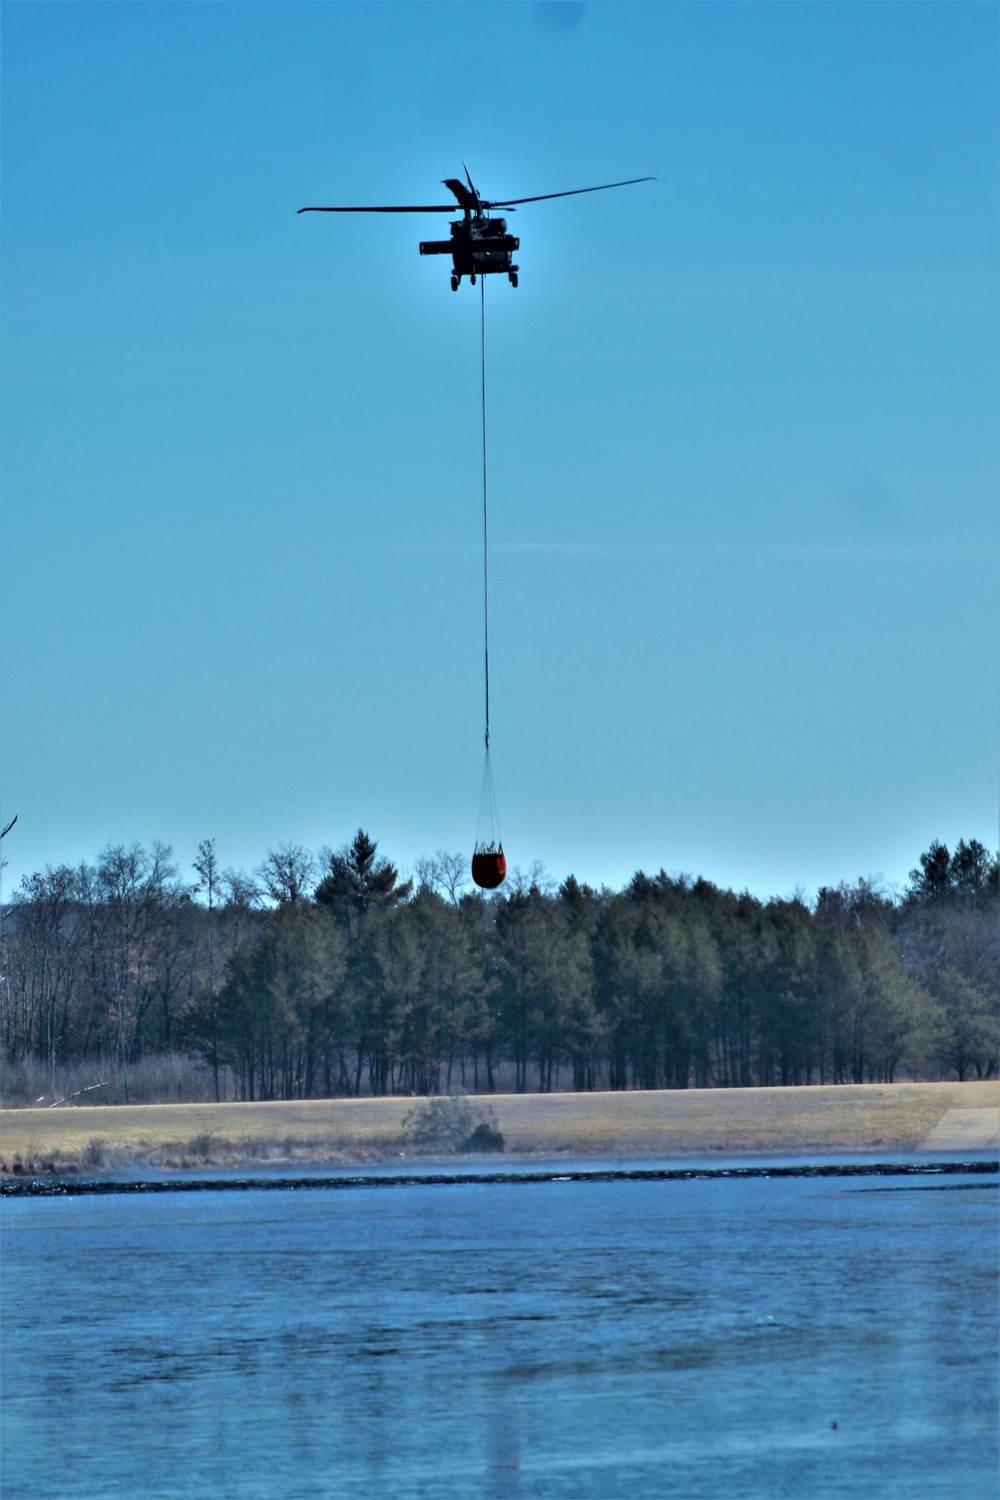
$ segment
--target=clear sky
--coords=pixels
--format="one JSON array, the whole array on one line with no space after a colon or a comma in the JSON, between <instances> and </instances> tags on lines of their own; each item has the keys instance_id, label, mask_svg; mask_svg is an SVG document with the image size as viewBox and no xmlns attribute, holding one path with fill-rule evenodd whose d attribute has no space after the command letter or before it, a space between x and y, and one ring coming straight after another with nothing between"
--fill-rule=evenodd
<instances>
[{"instance_id":1,"label":"clear sky","mask_svg":"<svg viewBox=\"0 0 1000 1500\"><path fill-rule=\"evenodd\" d=\"M878 872L900 881L932 838L998 840L998 10L996 4L51 4L15 3L3 7L4 513L2 534L3 814L20 818L6 845L5 891L35 867L93 857L106 841L170 841L186 869L200 839L214 835L222 864L254 866L276 842L341 845L361 824L404 866L438 849L472 851L482 758L478 290L449 291L447 261L417 255L445 218L295 216L303 203L438 202L464 160L486 197L518 197L652 173L657 183L518 209L520 287L487 283L492 526L492 743L502 831L511 863L619 886L637 868L690 871L765 895Z\"/></svg>"}]
</instances>

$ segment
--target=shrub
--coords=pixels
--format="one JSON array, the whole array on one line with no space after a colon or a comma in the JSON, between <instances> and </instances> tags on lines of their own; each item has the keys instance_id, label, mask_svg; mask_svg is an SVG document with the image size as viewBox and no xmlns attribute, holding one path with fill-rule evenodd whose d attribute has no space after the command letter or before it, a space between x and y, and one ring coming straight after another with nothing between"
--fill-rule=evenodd
<instances>
[{"instance_id":1,"label":"shrub","mask_svg":"<svg viewBox=\"0 0 1000 1500\"><path fill-rule=\"evenodd\" d=\"M463 1150L467 1142L484 1128L498 1135L495 1113L490 1108L463 1096L440 1096L427 1099L403 1117L403 1126L413 1144L427 1150L445 1153L453 1153Z\"/></svg>"}]
</instances>

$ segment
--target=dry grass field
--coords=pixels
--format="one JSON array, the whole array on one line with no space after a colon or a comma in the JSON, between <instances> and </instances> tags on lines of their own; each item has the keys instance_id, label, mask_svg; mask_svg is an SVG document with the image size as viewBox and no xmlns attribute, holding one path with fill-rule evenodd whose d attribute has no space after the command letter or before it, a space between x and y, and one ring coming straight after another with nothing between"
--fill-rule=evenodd
<instances>
[{"instance_id":1,"label":"dry grass field","mask_svg":"<svg viewBox=\"0 0 1000 1500\"><path fill-rule=\"evenodd\" d=\"M489 1116L500 1127L510 1155L633 1158L917 1150L948 1110L994 1110L1000 1102L1000 1084L994 1081L722 1090L493 1096L468 1099L474 1117ZM0 1111L0 1174L134 1170L142 1164L167 1169L275 1163L346 1164L428 1157L435 1149L412 1139L412 1114L423 1106L420 1100L396 1098L289 1102L70 1107Z\"/></svg>"}]
</instances>

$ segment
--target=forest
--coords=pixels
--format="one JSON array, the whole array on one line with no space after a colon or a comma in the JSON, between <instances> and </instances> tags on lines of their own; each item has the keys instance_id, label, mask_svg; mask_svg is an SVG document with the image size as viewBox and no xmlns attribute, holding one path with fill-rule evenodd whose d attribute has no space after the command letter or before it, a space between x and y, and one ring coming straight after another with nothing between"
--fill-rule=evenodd
<instances>
[{"instance_id":1,"label":"forest","mask_svg":"<svg viewBox=\"0 0 1000 1500\"><path fill-rule=\"evenodd\" d=\"M756 1086L996 1076L1000 1049L1000 859L975 840L930 844L900 892L872 879L821 888L815 898L761 899L685 875L637 873L622 890L592 888L571 876L556 888L538 867L487 898L470 887L465 857L443 853L419 861L410 879L379 854L376 841L361 829L348 845L314 855L294 843L274 848L254 874L219 867L213 839L201 843L191 880L184 881L168 846L107 846L92 865L49 867L24 879L3 909L0 939L0 1058L4 1095L72 1076L96 1103L140 1098L152 1060L173 1059L177 1097L259 1100L388 1094Z\"/></svg>"}]
</instances>

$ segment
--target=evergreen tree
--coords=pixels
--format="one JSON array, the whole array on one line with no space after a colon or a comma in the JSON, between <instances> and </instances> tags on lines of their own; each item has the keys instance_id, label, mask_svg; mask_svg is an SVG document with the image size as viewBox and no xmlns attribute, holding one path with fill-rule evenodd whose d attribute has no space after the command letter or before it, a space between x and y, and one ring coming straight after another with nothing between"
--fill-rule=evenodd
<instances>
[{"instance_id":1,"label":"evergreen tree","mask_svg":"<svg viewBox=\"0 0 1000 1500\"><path fill-rule=\"evenodd\" d=\"M385 859L376 857L378 844L360 827L352 841L338 852L324 851L328 871L315 890L315 901L328 910L341 927L350 929L367 913L372 910L385 911L405 902L411 894L413 886L410 880L400 883L398 868Z\"/></svg>"}]
</instances>

